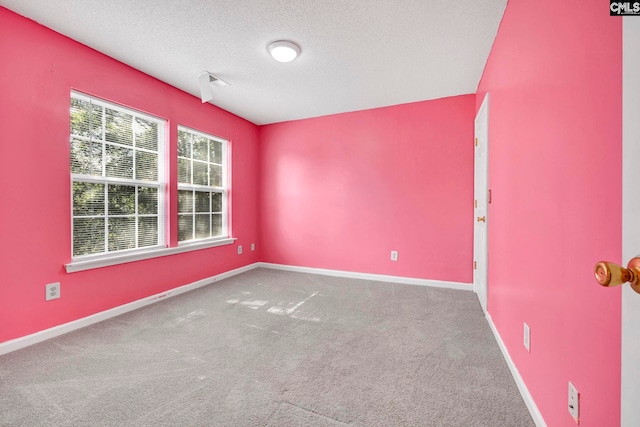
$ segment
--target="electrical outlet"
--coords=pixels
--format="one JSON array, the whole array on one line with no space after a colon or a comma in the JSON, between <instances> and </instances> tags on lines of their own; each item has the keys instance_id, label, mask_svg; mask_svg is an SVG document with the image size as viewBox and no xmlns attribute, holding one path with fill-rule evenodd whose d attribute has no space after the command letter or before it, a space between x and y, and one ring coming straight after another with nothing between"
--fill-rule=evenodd
<instances>
[{"instance_id":1,"label":"electrical outlet","mask_svg":"<svg viewBox=\"0 0 640 427\"><path fill-rule=\"evenodd\" d=\"M529 326L525 321L524 326L524 347L526 348L527 352L530 352L530 337L531 333L530 332L530 328Z\"/></svg>"},{"instance_id":2,"label":"electrical outlet","mask_svg":"<svg viewBox=\"0 0 640 427\"><path fill-rule=\"evenodd\" d=\"M251 251L255 251L255 243L251 243Z\"/></svg>"},{"instance_id":3,"label":"electrical outlet","mask_svg":"<svg viewBox=\"0 0 640 427\"><path fill-rule=\"evenodd\" d=\"M237 248L237 252L239 255L242 254L242 245L239 245Z\"/></svg>"},{"instance_id":4,"label":"electrical outlet","mask_svg":"<svg viewBox=\"0 0 640 427\"><path fill-rule=\"evenodd\" d=\"M573 384L569 380L568 387L568 410L571 415L574 419L574 420L579 426L579 393Z\"/></svg>"},{"instance_id":5,"label":"electrical outlet","mask_svg":"<svg viewBox=\"0 0 640 427\"><path fill-rule=\"evenodd\" d=\"M391 261L398 261L398 251L391 251Z\"/></svg>"},{"instance_id":6,"label":"electrical outlet","mask_svg":"<svg viewBox=\"0 0 640 427\"><path fill-rule=\"evenodd\" d=\"M51 283L46 285L45 288L46 288L45 299L47 301L60 298L61 295L60 290L60 284L61 283L57 282L55 283Z\"/></svg>"}]
</instances>

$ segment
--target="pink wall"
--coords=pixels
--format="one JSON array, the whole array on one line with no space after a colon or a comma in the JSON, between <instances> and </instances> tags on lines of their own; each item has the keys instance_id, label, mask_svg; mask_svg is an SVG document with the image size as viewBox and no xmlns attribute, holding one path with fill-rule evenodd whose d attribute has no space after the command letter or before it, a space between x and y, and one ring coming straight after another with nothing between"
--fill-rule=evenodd
<instances>
[{"instance_id":1,"label":"pink wall","mask_svg":"<svg viewBox=\"0 0 640 427\"><path fill-rule=\"evenodd\" d=\"M171 126L170 153L176 154L176 125L181 124L230 139L233 156L233 236L246 247L258 240L257 199L258 165L258 130L256 126L159 81L0 7L0 95L0 193L1 197L0 230L3 246L0 255L0 342L5 341L73 320L235 268L259 261L259 252L245 251L243 255L236 255L236 245L226 246L76 273L66 274L63 266L70 261L69 97L72 88L166 118ZM44 284L60 281L62 299L44 302ZM171 229L173 243L177 239L175 222ZM176 179L169 183L175 200ZM174 202L170 211L173 218L176 208ZM175 158L170 167L175 170Z\"/></svg>"},{"instance_id":2,"label":"pink wall","mask_svg":"<svg viewBox=\"0 0 640 427\"><path fill-rule=\"evenodd\" d=\"M593 266L601 258L621 263L621 20L610 16L602 1L572 0L561 4L548 0L531 1L511 0L508 5L481 82L476 103L478 108L486 91L490 92L489 125L490 164L489 179L493 192L489 228L489 311L548 426L576 426L567 410L567 382L572 381L581 393L581 427L617 426L620 422L620 289L606 289L598 286L593 277ZM523 348L523 321L531 326L531 354Z\"/></svg>"},{"instance_id":3,"label":"pink wall","mask_svg":"<svg viewBox=\"0 0 640 427\"><path fill-rule=\"evenodd\" d=\"M472 279L473 142L474 95L456 97L263 126L260 131L261 193L261 230L264 261L282 264L470 283ZM390 262L390 250L399 250L399 262Z\"/></svg>"},{"instance_id":4,"label":"pink wall","mask_svg":"<svg viewBox=\"0 0 640 427\"><path fill-rule=\"evenodd\" d=\"M259 128L75 42L0 8L0 196L0 234L5 247L0 253L0 343L257 261L471 283L473 195L473 118L485 92L490 91L490 186L493 191L489 230L489 311L548 425L575 426L566 409L567 381L572 380L582 394L582 426L618 425L620 393L620 290L599 288L593 280L592 265L601 258L621 262L621 21L610 17L600 2L571 0L558 11L556 2L511 0L508 6L476 97L470 95L265 126ZM256 241L259 250L238 256L233 245L66 275L63 265L70 261L69 92L72 88L166 118L171 123L170 153L176 150L175 125L182 124L231 139L233 155L233 234L244 246ZM63 298L45 303L44 284L60 280ZM525 320L532 328L532 353L522 347L522 324ZM400 251L398 263L389 261L390 250ZM175 224L170 229L175 243Z\"/></svg>"}]
</instances>

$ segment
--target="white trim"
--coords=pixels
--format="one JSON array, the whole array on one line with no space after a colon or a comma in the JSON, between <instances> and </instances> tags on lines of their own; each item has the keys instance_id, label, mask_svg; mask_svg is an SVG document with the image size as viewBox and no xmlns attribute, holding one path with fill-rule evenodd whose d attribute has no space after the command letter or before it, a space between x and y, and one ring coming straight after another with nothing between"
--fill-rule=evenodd
<instances>
[{"instance_id":1,"label":"white trim","mask_svg":"<svg viewBox=\"0 0 640 427\"><path fill-rule=\"evenodd\" d=\"M415 285L471 291L473 290L471 284L455 282L450 282L374 274L284 265L260 262L252 264L219 274L126 304L67 323L12 340L0 343L0 355L6 354L91 325L143 307L151 304L213 283L260 267L271 269L322 275ZM79 271L90 268L98 268L97 266L89 267L78 266L73 263L73 271ZM180 247L162 251L173 251L177 249L183 249L171 253L177 253L195 248ZM114 261L112 258L108 260L91 260L94 264L99 262ZM134 261L134 259L128 259L117 263ZM235 239L226 239L232 243ZM135 257L135 254L127 258ZM67 268L72 265L68 263Z\"/></svg>"},{"instance_id":2,"label":"white trim","mask_svg":"<svg viewBox=\"0 0 640 427\"><path fill-rule=\"evenodd\" d=\"M70 132L70 148L73 155L73 144L75 140L99 144L101 148L101 156L102 170L99 176L71 173L71 236L72 260L74 256L74 233L76 220L93 217L104 219L104 250L95 258L100 258L105 254L118 253L122 251L109 251L109 219L117 216L109 214L108 202L109 198L108 187L110 183L133 187L155 188L158 190L157 205L158 233L157 247L166 245L167 225L165 210L160 207L166 206L166 173L167 168L165 152L166 140L166 133L168 120L157 117L123 105L113 104L102 99L71 90L70 99L71 104L76 100L89 103L92 110L94 105L100 107L100 118L101 122L100 135L97 139L92 134L92 128L88 137L74 134L72 128ZM104 211L101 215L89 216L82 215L78 216L73 215L74 190L73 186L76 182L81 183L85 182L96 183L104 185ZM132 117L132 140L130 145L108 141L106 137L106 109L118 111ZM106 170L108 157L105 150L109 147L117 147L126 149L132 153L132 165L133 169L131 178L108 176ZM157 127L157 146L155 150L137 147L135 127L136 118L149 122L155 123ZM137 152L151 153L157 155L157 179L150 181L142 180L137 178ZM135 238L137 247L138 231L138 189L136 188L136 212L126 216L135 220ZM70 123L73 123L73 107L70 111ZM77 256L78 261L83 257Z\"/></svg>"},{"instance_id":3,"label":"white trim","mask_svg":"<svg viewBox=\"0 0 640 427\"><path fill-rule=\"evenodd\" d=\"M255 263L232 270L163 292L153 295L104 311L79 319L12 340L0 343L0 355L6 354L50 339L94 324L126 313L165 299L185 293L227 278L252 270L258 267L260 263Z\"/></svg>"},{"instance_id":4,"label":"white trim","mask_svg":"<svg viewBox=\"0 0 640 427\"><path fill-rule=\"evenodd\" d=\"M545 427L547 426L537 406L515 364L511 358L507 349L489 313L486 313L486 319L502 352L504 358L509 368L524 401L529 411L536 426L541 427Z\"/></svg>"},{"instance_id":5,"label":"white trim","mask_svg":"<svg viewBox=\"0 0 640 427\"><path fill-rule=\"evenodd\" d=\"M178 178L180 175L180 160L185 160L189 162L190 178L190 183L178 182L178 192L183 191L190 191L195 197L195 192L201 192L220 193L222 197L221 212L212 212L212 203L208 212L196 212L196 198L193 196L191 212L178 212L178 220L181 214L190 215L193 221L192 228L192 241L196 233L196 214L209 214L210 226L214 226L211 222L214 214L221 214L221 220L222 234L229 235L230 231L228 226L230 213L228 200L229 196L229 171L230 162L227 154L230 141L226 139L199 131L182 125L178 125L178 138L180 141L180 133L188 135L188 144L190 148L189 157L177 155L178 163ZM194 137L205 138L208 142L208 160L202 160L194 158ZM207 174L209 181L206 185L194 183L194 175L195 171L194 166L198 163L207 165ZM221 163L216 163L210 158L211 148L210 144L214 142L220 143L221 147ZM212 185L210 176L211 166L216 166L221 168L221 181L220 186Z\"/></svg>"},{"instance_id":6,"label":"white trim","mask_svg":"<svg viewBox=\"0 0 640 427\"><path fill-rule=\"evenodd\" d=\"M86 102L94 102L110 109L129 114L133 113L133 114L141 116L145 120L149 119L158 122L162 122L163 125L169 120L163 117L128 105L110 101L100 97L83 92L73 89L70 90L71 96Z\"/></svg>"},{"instance_id":7,"label":"white trim","mask_svg":"<svg viewBox=\"0 0 640 427\"><path fill-rule=\"evenodd\" d=\"M623 65L622 76L622 221L622 260L611 260L625 265L631 258L640 255L640 226L637 221L640 210L640 190L637 185L640 180L640 171L637 166L640 158L640 121L640 82L637 77L640 70L640 53L637 48L640 41L640 22L637 17L625 16L622 20L622 61ZM640 336L637 331L637 326L640 321L640 299L630 286L624 285L621 290L621 397L621 427L640 426L640 407L638 403L640 396L640 366L638 362L640 355Z\"/></svg>"},{"instance_id":8,"label":"white trim","mask_svg":"<svg viewBox=\"0 0 640 427\"><path fill-rule=\"evenodd\" d=\"M452 282L412 278L397 276L363 273L346 271L294 266L261 262L258 266L271 269L322 275L377 281L434 287L473 291L472 284L468 283Z\"/></svg>"},{"instance_id":9,"label":"white trim","mask_svg":"<svg viewBox=\"0 0 640 427\"><path fill-rule=\"evenodd\" d=\"M226 238L217 240L198 241L193 243L185 243L176 247L158 249L130 254L93 259L73 261L65 265L66 272L70 273L120 264L171 255L197 250L232 244L238 239L235 238Z\"/></svg>"},{"instance_id":10,"label":"white trim","mask_svg":"<svg viewBox=\"0 0 640 427\"><path fill-rule=\"evenodd\" d=\"M483 312L487 313L488 295L488 246L489 202L488 192L489 188L489 123L490 93L487 91L474 120L474 137L480 141L480 146L474 146L474 197L478 203L478 207L474 207L473 223L474 229L473 258L477 265L473 270L473 288L480 302ZM476 219L479 215L485 217L484 226L479 225ZM484 150L484 161L478 158L480 150Z\"/></svg>"}]
</instances>

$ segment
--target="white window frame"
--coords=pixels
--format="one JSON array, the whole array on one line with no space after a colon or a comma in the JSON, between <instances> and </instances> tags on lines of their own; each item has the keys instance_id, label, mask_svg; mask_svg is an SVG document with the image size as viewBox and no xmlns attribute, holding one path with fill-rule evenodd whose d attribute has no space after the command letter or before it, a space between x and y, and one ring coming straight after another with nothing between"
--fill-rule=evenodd
<instances>
[{"instance_id":1,"label":"white window frame","mask_svg":"<svg viewBox=\"0 0 640 427\"><path fill-rule=\"evenodd\" d=\"M109 145L138 151L150 151L143 148L112 143L105 140L105 114L103 113L101 118L102 138L94 141L102 143L102 176L71 173L71 233L72 263L119 258L140 253L152 252L167 247L166 194L167 185L166 174L167 165L165 153L167 120L162 119L139 111L78 92L72 90L70 98L77 99L127 114L137 118L156 123L158 127L158 147L157 152L158 160L157 181L150 181L126 178L107 177L105 171L106 166L105 157L106 146ZM156 245L124 250L108 251L108 218L110 217L105 196L105 209L103 217L105 218L105 252L93 254L73 256L73 249L73 222L76 217L73 214L73 182L82 182L103 184L107 193L109 184L116 184L129 186L157 188L158 196L157 204L158 208L158 241ZM92 141L92 137L84 137L70 134L70 141L74 139ZM138 214L136 201L136 210L135 217L137 230L138 218L143 216ZM135 171L136 156L133 155L133 165Z\"/></svg>"},{"instance_id":2,"label":"white window frame","mask_svg":"<svg viewBox=\"0 0 640 427\"><path fill-rule=\"evenodd\" d=\"M221 180L221 186L201 185L190 183L181 183L179 180L180 173L178 164L180 159L190 160L191 182L193 182L193 176L194 172L193 163L203 161L193 160L193 153L189 159L180 156L176 153L177 160L176 164L177 184L177 191L197 191L209 192L222 194L221 220L222 226L222 234L218 236L214 236L203 238L195 238L188 240L178 241L178 246L188 248L186 247L207 245L211 243L233 241L236 239L230 239L228 212L229 185L228 187L229 165L229 160L228 156L229 146L229 140L182 125L178 125L178 134L184 132L221 143L221 164L213 163L210 158L207 164L219 165L222 167ZM194 234L195 232L195 214L194 216ZM180 213L178 208L177 216L179 217ZM179 229L177 238L179 239Z\"/></svg>"},{"instance_id":3,"label":"white window frame","mask_svg":"<svg viewBox=\"0 0 640 427\"><path fill-rule=\"evenodd\" d=\"M223 150L223 159L222 188L214 187L218 191L223 191L222 204L223 229L226 235L212 238L192 240L180 242L177 246L170 245L169 234L169 217L168 213L169 187L168 181L174 172L169 172L169 161L167 155L169 143L169 124L168 120L131 108L109 102L102 99L72 90L71 97L93 102L109 108L158 122L158 180L156 184L148 181L128 179L124 183L118 178L77 174L70 174L70 199L71 261L65 265L66 272L70 273L177 254L232 244L238 239L231 237L229 214L229 179L231 168L231 164L229 156L229 140L208 134L183 126L179 128L222 142ZM139 185L158 188L158 244L154 246L73 257L73 180L79 181L105 184L122 183L126 185ZM177 182L178 169L176 167L175 176Z\"/></svg>"}]
</instances>

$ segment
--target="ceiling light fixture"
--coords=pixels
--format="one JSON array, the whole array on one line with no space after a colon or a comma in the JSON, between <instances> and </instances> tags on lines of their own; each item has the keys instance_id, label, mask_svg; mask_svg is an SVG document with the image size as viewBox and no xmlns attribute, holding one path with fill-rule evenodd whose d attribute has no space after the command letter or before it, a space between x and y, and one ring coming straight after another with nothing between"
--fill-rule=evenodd
<instances>
[{"instance_id":1,"label":"ceiling light fixture","mask_svg":"<svg viewBox=\"0 0 640 427\"><path fill-rule=\"evenodd\" d=\"M213 97L213 86L220 87L229 86L229 83L210 73L205 71L198 75L199 79L201 98L203 103L210 101Z\"/></svg>"},{"instance_id":2,"label":"ceiling light fixture","mask_svg":"<svg viewBox=\"0 0 640 427\"><path fill-rule=\"evenodd\" d=\"M300 47L294 43L290 41L283 40L279 40L271 43L267 47L267 49L270 54L276 61L283 62L289 62L293 61L296 57L300 55L301 51Z\"/></svg>"}]
</instances>

